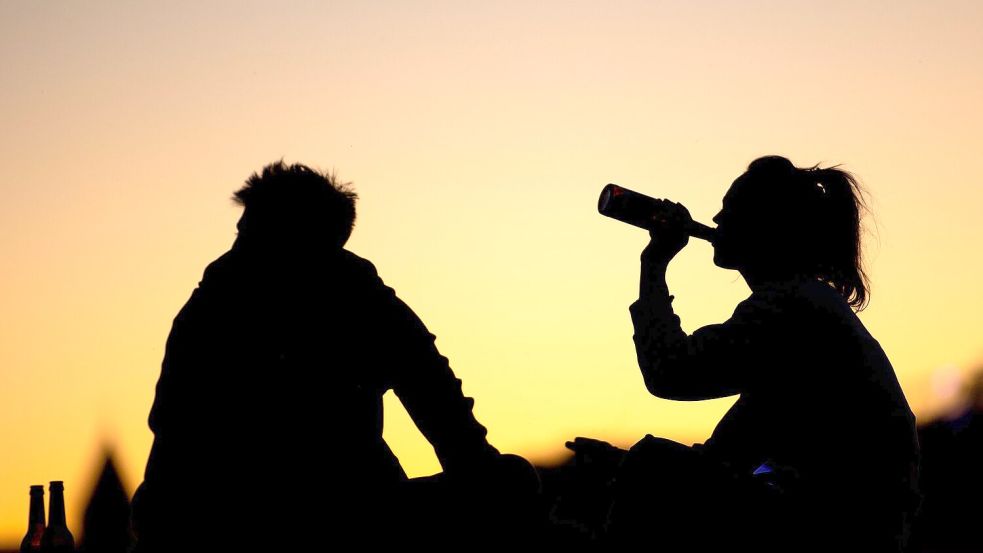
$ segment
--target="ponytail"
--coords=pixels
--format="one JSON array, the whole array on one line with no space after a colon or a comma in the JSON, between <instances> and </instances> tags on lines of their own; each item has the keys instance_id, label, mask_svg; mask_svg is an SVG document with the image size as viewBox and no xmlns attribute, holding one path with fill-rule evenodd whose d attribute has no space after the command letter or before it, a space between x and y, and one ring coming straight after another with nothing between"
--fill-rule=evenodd
<instances>
[{"instance_id":1,"label":"ponytail","mask_svg":"<svg viewBox=\"0 0 983 553\"><path fill-rule=\"evenodd\" d=\"M864 193L853 174L836 168L813 168L801 170L806 178L815 182L814 186L820 188L818 200L822 207L818 210L821 218L817 229L820 234L817 264L819 278L834 287L857 312L867 306L869 295L869 281L863 266L862 251L862 217L868 209L864 200Z\"/></svg>"},{"instance_id":2,"label":"ponytail","mask_svg":"<svg viewBox=\"0 0 983 553\"><path fill-rule=\"evenodd\" d=\"M778 156L766 156L755 160L749 166L746 174L753 180L764 183L769 198L781 211L772 215L772 219L787 233L790 254L786 259L796 270L825 282L838 291L850 306L859 312L867 305L869 297L869 281L863 267L862 252L862 218L867 209L863 190L853 175L836 167L826 168L819 167L797 168L788 159Z\"/></svg>"}]
</instances>

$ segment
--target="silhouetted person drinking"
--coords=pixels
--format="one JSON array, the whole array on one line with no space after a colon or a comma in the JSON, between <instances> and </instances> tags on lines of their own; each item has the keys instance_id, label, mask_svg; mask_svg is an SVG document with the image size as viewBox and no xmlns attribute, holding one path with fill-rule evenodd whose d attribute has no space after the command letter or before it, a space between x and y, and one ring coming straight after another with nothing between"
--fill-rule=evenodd
<instances>
[{"instance_id":1,"label":"silhouetted person drinking","mask_svg":"<svg viewBox=\"0 0 983 553\"><path fill-rule=\"evenodd\" d=\"M786 158L774 156L755 159L724 196L722 209L715 217L714 264L739 271L753 292L724 323L702 327L687 336L673 311L666 281L667 265L689 240L673 223L656 228L641 258L640 298L630 306L638 363L649 392L665 399L692 401L740 395L705 445L691 447L649 436L630 449L619 469L609 521L610 538L627 544L642 540L670 551L684 550L881 551L900 551L917 501L918 446L913 416L886 355L855 314L868 300L868 286L861 262L862 193L852 175L837 169L797 168ZM690 217L683 206L666 202L679 221Z\"/></svg>"},{"instance_id":2,"label":"silhouetted person drinking","mask_svg":"<svg viewBox=\"0 0 983 553\"><path fill-rule=\"evenodd\" d=\"M488 466L500 465L501 456L486 440L486 430L472 415L472 404L422 321L380 279L371 263L344 249L355 220L355 193L332 178L303 166L278 162L251 176L233 198L244 207L233 248L208 266L199 285L173 322L149 423L155 437L143 481L134 500L134 523L141 551L225 551L258 547L311 551L347 542L369 545L400 539L394 525L411 528L420 519L414 499L430 500L425 492L407 493L407 476L383 438L382 396L392 389L433 447L448 477L481 481Z\"/></svg>"}]
</instances>

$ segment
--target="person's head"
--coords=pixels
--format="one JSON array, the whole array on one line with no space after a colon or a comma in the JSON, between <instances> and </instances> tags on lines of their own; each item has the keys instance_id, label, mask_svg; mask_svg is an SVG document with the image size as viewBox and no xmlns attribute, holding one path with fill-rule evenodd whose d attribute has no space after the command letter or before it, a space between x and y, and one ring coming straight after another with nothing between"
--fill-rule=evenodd
<instances>
[{"instance_id":1,"label":"person's head","mask_svg":"<svg viewBox=\"0 0 983 553\"><path fill-rule=\"evenodd\" d=\"M869 294L867 278L862 265L861 238L861 219L866 209L862 189L850 173L834 168L796 168L786 157L768 156L753 160L745 173L736 179L724 197L722 210L712 219L719 227L714 243L714 263L721 267L739 270L747 278L762 281L802 276L821 280L830 284L856 309L864 308Z\"/></svg>"},{"instance_id":2,"label":"person's head","mask_svg":"<svg viewBox=\"0 0 983 553\"><path fill-rule=\"evenodd\" d=\"M350 236L354 225L356 195L347 184L339 183L333 175L316 171L302 164L287 165L281 160L264 167L260 173L255 173L248 178L244 186L234 193L232 200L245 208L237 227L241 238L253 243L271 244L280 247L314 245L342 247Z\"/></svg>"}]
</instances>

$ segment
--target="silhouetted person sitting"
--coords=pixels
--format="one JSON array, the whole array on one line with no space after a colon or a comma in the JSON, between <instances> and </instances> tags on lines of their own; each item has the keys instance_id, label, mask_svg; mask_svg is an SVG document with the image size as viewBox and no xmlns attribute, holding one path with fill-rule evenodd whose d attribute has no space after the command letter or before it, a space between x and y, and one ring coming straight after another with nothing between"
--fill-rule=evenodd
<instances>
[{"instance_id":1,"label":"silhouetted person sitting","mask_svg":"<svg viewBox=\"0 0 983 553\"><path fill-rule=\"evenodd\" d=\"M371 263L344 249L355 219L355 192L308 167L278 162L251 177L233 198L244 207L233 248L208 266L197 289L174 320L149 421L155 437L143 481L134 500L134 523L141 551L223 551L257 547L312 551L351 540L368 545L404 538L395 534L411 530L423 535L435 529L415 528L432 506L413 503L432 501L442 486L411 487L400 464L383 439L382 394L392 389L434 448L450 482L480 482L506 463L486 440L486 430L472 415L472 404L421 320L381 281Z\"/></svg>"},{"instance_id":2,"label":"silhouetted person sitting","mask_svg":"<svg viewBox=\"0 0 983 553\"><path fill-rule=\"evenodd\" d=\"M649 436L630 449L618 471L609 523L610 539L624 544L644 540L666 550L901 551L917 501L918 446L912 414L885 353L854 313L865 305L869 291L861 263L862 194L851 174L836 169L796 168L785 158L775 156L756 159L729 189L714 220L718 225L714 246L714 264L741 272L752 292L726 322L703 327L687 336L672 309L665 276L668 263L689 241L672 223L651 232L652 240L642 255L640 297L630 308L638 360L646 386L652 394L666 399L690 401L741 395L704 445L691 447ZM682 205L665 203L680 219L690 217ZM588 442L582 449L601 450Z\"/></svg>"}]
</instances>

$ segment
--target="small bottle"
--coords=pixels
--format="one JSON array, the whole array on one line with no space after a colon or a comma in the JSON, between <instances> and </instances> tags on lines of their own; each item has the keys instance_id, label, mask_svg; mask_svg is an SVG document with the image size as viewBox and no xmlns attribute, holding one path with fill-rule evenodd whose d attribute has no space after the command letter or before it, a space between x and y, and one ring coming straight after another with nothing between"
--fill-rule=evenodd
<instances>
[{"instance_id":1,"label":"small bottle","mask_svg":"<svg viewBox=\"0 0 983 553\"><path fill-rule=\"evenodd\" d=\"M20 553L36 553L40 552L41 548L42 537L46 527L44 505L44 489L43 485L32 485L30 488L30 505L29 524L27 532L20 546Z\"/></svg>"},{"instance_id":2,"label":"small bottle","mask_svg":"<svg viewBox=\"0 0 983 553\"><path fill-rule=\"evenodd\" d=\"M659 201L643 194L624 188L615 184L608 184L602 190L598 203L598 210L601 214L647 230L652 230L652 223L663 209ZM712 242L715 233L714 229L691 219L683 223L683 230L688 235Z\"/></svg>"},{"instance_id":3,"label":"small bottle","mask_svg":"<svg viewBox=\"0 0 983 553\"><path fill-rule=\"evenodd\" d=\"M75 549L74 539L66 524L66 519L64 497L64 487L62 481L51 481L49 488L50 493L49 506L49 524L45 530L41 542L41 553L74 553Z\"/></svg>"}]
</instances>

